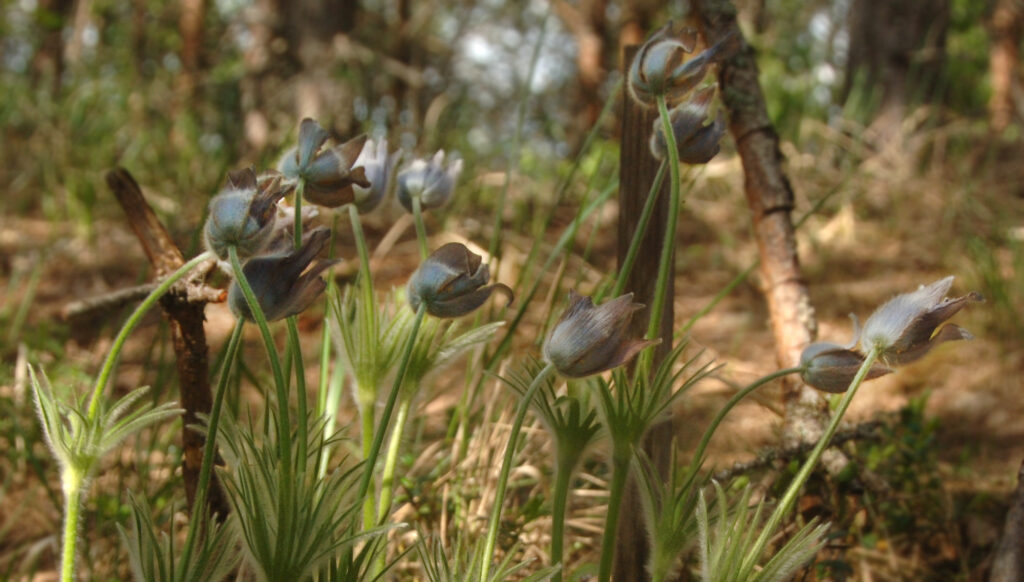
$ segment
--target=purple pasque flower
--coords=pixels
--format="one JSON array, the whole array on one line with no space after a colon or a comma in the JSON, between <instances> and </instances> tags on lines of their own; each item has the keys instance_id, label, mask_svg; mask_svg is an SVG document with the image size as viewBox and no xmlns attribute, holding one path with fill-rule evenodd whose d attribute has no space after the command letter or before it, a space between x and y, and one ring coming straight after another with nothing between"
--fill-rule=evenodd
<instances>
[{"instance_id":1,"label":"purple pasque flower","mask_svg":"<svg viewBox=\"0 0 1024 582\"><path fill-rule=\"evenodd\" d=\"M413 310L418 310L421 304L425 305L427 314L442 318L454 318L463 316L476 310L496 291L505 294L510 305L514 297L513 290L500 282L488 285L490 274L488 265L482 263L482 257L474 253L461 243L447 243L430 254L411 277L407 285L408 299Z\"/></svg>"},{"instance_id":2,"label":"purple pasque flower","mask_svg":"<svg viewBox=\"0 0 1024 582\"><path fill-rule=\"evenodd\" d=\"M675 27L671 21L650 37L641 47L634 57L627 76L627 86L630 94L639 104L654 108L659 96L663 96L670 104L685 96L703 80L712 64L721 60L731 54L734 47L731 36L724 38L713 46L688 59L687 55L692 54L697 44L697 31L688 27Z\"/></svg>"},{"instance_id":3,"label":"purple pasque flower","mask_svg":"<svg viewBox=\"0 0 1024 582\"><path fill-rule=\"evenodd\" d=\"M319 276L326 269L340 262L339 260L316 259L317 255L326 247L330 238L330 230L325 228L317 228L305 233L301 247L286 252L252 258L244 264L242 270L267 320L272 321L298 314L310 306L326 288L326 281ZM228 292L228 304L234 314L241 319L254 320L247 301L237 281L233 281Z\"/></svg>"},{"instance_id":4,"label":"purple pasque flower","mask_svg":"<svg viewBox=\"0 0 1024 582\"><path fill-rule=\"evenodd\" d=\"M247 258L262 252L272 238L275 229L276 203L291 190L289 185L282 185L281 175L274 172L264 172L258 176L251 167L229 172L226 182L220 193L211 200L203 234L205 246L222 260L227 260L229 247L235 246L240 257Z\"/></svg>"},{"instance_id":5,"label":"purple pasque flower","mask_svg":"<svg viewBox=\"0 0 1024 582\"><path fill-rule=\"evenodd\" d=\"M306 118L300 123L298 145L285 152L278 164L279 171L291 181L304 180L303 197L311 203L329 207L337 207L355 201L354 185L369 187L371 183L367 180L364 170L357 165L356 161L367 139L363 134L344 143L329 147L324 147L330 135L314 120Z\"/></svg>"},{"instance_id":6,"label":"purple pasque flower","mask_svg":"<svg viewBox=\"0 0 1024 582\"><path fill-rule=\"evenodd\" d=\"M625 364L644 348L658 343L658 340L644 340L633 337L630 328L633 313L643 308L642 304L632 302L632 293L610 300L599 306L595 306L591 298L569 290L569 305L546 339L542 351L545 360L554 365L557 371L565 377L580 378L600 373Z\"/></svg>"},{"instance_id":7,"label":"purple pasque flower","mask_svg":"<svg viewBox=\"0 0 1024 582\"><path fill-rule=\"evenodd\" d=\"M444 166L445 152L440 149L430 161L419 159L414 160L397 175L397 199L408 212L413 212L413 197L419 198L423 210L441 207L447 203L452 197L457 179L462 169L462 159L457 159Z\"/></svg>"},{"instance_id":8,"label":"purple pasque flower","mask_svg":"<svg viewBox=\"0 0 1024 582\"><path fill-rule=\"evenodd\" d=\"M370 185L353 184L354 202L360 214L364 214L372 211L378 206L395 184L395 169L402 156L402 151L398 150L388 154L388 143L386 138L381 138L378 142L371 139L366 141L354 165L363 169L367 180Z\"/></svg>"},{"instance_id":9,"label":"purple pasque flower","mask_svg":"<svg viewBox=\"0 0 1024 582\"><path fill-rule=\"evenodd\" d=\"M708 124L708 111L715 92L714 85L696 91L690 98L670 110L669 118L676 144L680 162L690 164L704 164L711 160L719 151L719 142L725 131L725 124L720 115ZM655 119L649 145L653 156L659 160L665 159L667 153L665 137L660 116Z\"/></svg>"}]
</instances>

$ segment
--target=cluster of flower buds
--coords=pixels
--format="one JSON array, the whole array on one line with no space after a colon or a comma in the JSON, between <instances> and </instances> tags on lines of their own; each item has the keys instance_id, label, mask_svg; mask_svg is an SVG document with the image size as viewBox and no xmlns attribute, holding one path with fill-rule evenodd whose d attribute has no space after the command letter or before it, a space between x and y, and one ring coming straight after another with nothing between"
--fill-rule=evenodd
<instances>
[{"instance_id":1,"label":"cluster of flower buds","mask_svg":"<svg viewBox=\"0 0 1024 582\"><path fill-rule=\"evenodd\" d=\"M870 351L876 351L881 364L873 366L868 372L866 380L890 373L891 369L918 360L939 344L950 341L972 339L972 335L964 329L952 323L942 325L969 303L983 301L982 296L975 292L956 298L946 298L955 277L949 276L912 292L898 295L879 307L869 318L862 329L857 329L856 321L853 341L847 347L824 342L813 343L804 350L801 357L802 377L807 384L824 391L836 393L845 392ZM859 342L860 350L855 349Z\"/></svg>"},{"instance_id":2,"label":"cluster of flower buds","mask_svg":"<svg viewBox=\"0 0 1024 582\"><path fill-rule=\"evenodd\" d=\"M669 106L674 106L669 115L680 161L690 164L706 164L718 151L718 143L724 133L725 125L720 116L709 122L709 110L715 91L714 85L694 92L707 74L711 65L730 55L735 45L730 36L690 58L686 58L697 48L697 32L690 27L677 28L670 22L656 33L639 49L633 60L628 75L628 90L634 100L647 107L655 107L659 98L664 98ZM650 146L653 155L659 160L666 157L666 142L660 118L655 120Z\"/></svg>"}]
</instances>

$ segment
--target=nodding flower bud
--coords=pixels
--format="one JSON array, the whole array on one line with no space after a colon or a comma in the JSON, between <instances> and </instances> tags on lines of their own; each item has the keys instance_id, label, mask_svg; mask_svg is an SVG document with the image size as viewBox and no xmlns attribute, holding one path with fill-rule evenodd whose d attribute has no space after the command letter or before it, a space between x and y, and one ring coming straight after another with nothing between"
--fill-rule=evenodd
<instances>
[{"instance_id":1,"label":"nodding flower bud","mask_svg":"<svg viewBox=\"0 0 1024 582\"><path fill-rule=\"evenodd\" d=\"M388 143L385 137L376 142L372 139L366 141L358 157L355 162L355 166L362 168L370 185L366 187L359 184L353 184L354 196L354 203L360 213L367 213L375 209L386 196L394 184L394 169L402 155L402 151L397 149L394 153L388 154Z\"/></svg>"},{"instance_id":2,"label":"nodding flower bud","mask_svg":"<svg viewBox=\"0 0 1024 582\"><path fill-rule=\"evenodd\" d=\"M462 169L462 160L458 159L450 163L446 168L444 164L445 152L442 150L437 152L429 162L421 159L416 159L399 173L397 179L397 199L408 212L413 212L413 197L419 198L423 210L444 206L450 200L453 194L456 181Z\"/></svg>"},{"instance_id":3,"label":"nodding flower bud","mask_svg":"<svg viewBox=\"0 0 1024 582\"><path fill-rule=\"evenodd\" d=\"M353 202L355 198L354 185L368 188L370 184L363 169L357 166L356 161L367 140L366 136L362 135L342 144L325 148L329 135L316 121L306 118L300 124L298 145L287 151L278 163L278 169L288 179L305 181L303 196L309 202L323 206L336 207Z\"/></svg>"},{"instance_id":4,"label":"nodding flower bud","mask_svg":"<svg viewBox=\"0 0 1024 582\"><path fill-rule=\"evenodd\" d=\"M229 247L235 246L241 258L253 256L263 250L272 237L275 223L276 204L291 188L287 186L282 187L280 175L273 173L260 174L259 178L251 168L229 172L225 187L211 200L209 214L204 230L204 241L208 249L215 253L221 260L227 260Z\"/></svg>"},{"instance_id":5,"label":"nodding flower bud","mask_svg":"<svg viewBox=\"0 0 1024 582\"><path fill-rule=\"evenodd\" d=\"M512 303L514 296L510 287L500 283L487 285L490 275L488 264L482 264L482 258L460 243L448 243L431 253L420 265L407 284L408 298L412 308L417 311L422 303L426 306L426 312L436 317L445 318L461 317L477 309L496 291L503 293L508 297L508 304Z\"/></svg>"},{"instance_id":6,"label":"nodding flower bud","mask_svg":"<svg viewBox=\"0 0 1024 582\"><path fill-rule=\"evenodd\" d=\"M681 103L669 112L669 118L676 144L680 162L690 164L704 164L711 160L719 151L719 142L725 130L725 124L720 116L708 125L708 110L715 91L715 86L709 86L696 92L691 98ZM659 160L665 159L667 153L662 121L659 115L654 122L650 145L652 155Z\"/></svg>"},{"instance_id":7,"label":"nodding flower bud","mask_svg":"<svg viewBox=\"0 0 1024 582\"><path fill-rule=\"evenodd\" d=\"M550 333L543 346L544 359L555 366L556 370L565 377L580 378L600 373L625 364L644 348L659 342L632 338L629 330L632 314L643 308L642 304L632 303L632 292L595 307L591 298L570 290L568 307Z\"/></svg>"},{"instance_id":8,"label":"nodding flower bud","mask_svg":"<svg viewBox=\"0 0 1024 582\"><path fill-rule=\"evenodd\" d=\"M875 311L865 323L860 335L861 347L865 352L877 348L881 360L892 367L912 362L922 357L935 346L943 342L973 338L970 333L954 324L941 325L963 308L967 303L984 301L976 291L952 300L945 297L952 285L954 277L950 276L912 292L899 295L889 300Z\"/></svg>"},{"instance_id":9,"label":"nodding flower bud","mask_svg":"<svg viewBox=\"0 0 1024 582\"><path fill-rule=\"evenodd\" d=\"M325 228L316 228L304 235L301 247L284 254L255 257L246 262L242 269L267 320L274 321L300 313L311 305L326 287L326 282L319 276L322 272L340 261L336 260L315 260L317 255L327 244L330 238L330 231ZM228 294L228 305L237 318L253 321L253 317L241 288L237 280L232 282Z\"/></svg>"},{"instance_id":10,"label":"nodding flower bud","mask_svg":"<svg viewBox=\"0 0 1024 582\"><path fill-rule=\"evenodd\" d=\"M696 87L708 72L710 65L721 60L731 54L733 45L729 36L690 59L684 58L695 49L697 42L697 33L693 28L684 27L677 30L670 21L647 40L634 57L627 78L629 92L638 103L651 107L655 106L658 96L664 96L671 104Z\"/></svg>"},{"instance_id":11,"label":"nodding flower bud","mask_svg":"<svg viewBox=\"0 0 1024 582\"><path fill-rule=\"evenodd\" d=\"M843 393L848 389L864 361L865 356L849 348L826 342L817 342L804 349L801 355L801 377L806 384L823 391L833 393ZM871 380L892 372L886 367L874 364L864 379Z\"/></svg>"}]
</instances>

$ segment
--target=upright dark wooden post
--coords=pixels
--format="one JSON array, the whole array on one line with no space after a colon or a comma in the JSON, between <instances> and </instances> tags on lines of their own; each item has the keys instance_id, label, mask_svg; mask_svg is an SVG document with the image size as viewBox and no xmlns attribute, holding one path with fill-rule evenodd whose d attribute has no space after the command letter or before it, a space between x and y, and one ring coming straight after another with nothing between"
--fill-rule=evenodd
<instances>
[{"instance_id":1,"label":"upright dark wooden post","mask_svg":"<svg viewBox=\"0 0 1024 582\"><path fill-rule=\"evenodd\" d=\"M644 108L624 94L621 134L619 208L617 256L620 263L624 260L643 207L660 165L650 152L648 142L657 113L655 109ZM668 215L669 181L667 177L663 182L656 208L642 240L637 260L627 279L625 289L634 293L634 300L648 306L634 317L633 324L637 335L645 335L650 315L649 307L654 298L659 262ZM618 582L647 580L646 566L648 546L637 487L631 482L627 489L617 532L616 554L612 579ZM643 447L663 477L667 474L674 434L671 419L652 427L645 440ZM668 293L661 317L660 336L663 342L655 348L655 363L659 363L672 348L674 267L669 272ZM625 75L639 46L633 45L625 48L622 71Z\"/></svg>"}]
</instances>

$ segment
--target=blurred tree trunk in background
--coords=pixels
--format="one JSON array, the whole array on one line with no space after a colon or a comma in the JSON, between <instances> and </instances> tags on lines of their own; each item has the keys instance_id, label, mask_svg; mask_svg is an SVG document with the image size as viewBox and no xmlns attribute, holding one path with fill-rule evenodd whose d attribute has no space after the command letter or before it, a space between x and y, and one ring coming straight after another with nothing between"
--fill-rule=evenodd
<instances>
[{"instance_id":1,"label":"blurred tree trunk in background","mask_svg":"<svg viewBox=\"0 0 1024 582\"><path fill-rule=\"evenodd\" d=\"M572 128L568 131L571 141L571 149L575 151L598 118L604 106L605 98L600 91L610 66L614 66L614 54L609 50L609 29L606 16L607 10L607 0L581 0L576 6L565 0L555 0L553 8L561 21L573 36L577 49L577 71L574 101L577 105Z\"/></svg>"},{"instance_id":2,"label":"blurred tree trunk in background","mask_svg":"<svg viewBox=\"0 0 1024 582\"><path fill-rule=\"evenodd\" d=\"M194 96L201 68L204 22L206 7L205 0L181 0L178 28L181 39L181 71L177 81L177 95L179 104L187 104Z\"/></svg>"},{"instance_id":3,"label":"blurred tree trunk in background","mask_svg":"<svg viewBox=\"0 0 1024 582\"><path fill-rule=\"evenodd\" d=\"M31 62L30 77L33 86L38 87L39 83L49 80L53 83L51 88L55 94L59 90L61 77L64 67L64 29L71 15L74 4L74 0L38 0L35 16L35 23L39 33L39 45Z\"/></svg>"},{"instance_id":4,"label":"blurred tree trunk in background","mask_svg":"<svg viewBox=\"0 0 1024 582\"><path fill-rule=\"evenodd\" d=\"M989 105L991 125L995 131L1001 131L1008 126L1017 110L1014 99L1014 91L1019 88L1018 80L1020 60L1019 49L1024 28L1024 3L1020 0L996 0L989 23L991 38L989 65L990 69L990 81L992 90Z\"/></svg>"},{"instance_id":5,"label":"blurred tree trunk in background","mask_svg":"<svg viewBox=\"0 0 1024 582\"><path fill-rule=\"evenodd\" d=\"M950 21L950 0L853 0L848 21L850 36L849 54L841 100L846 101L855 89L867 91L879 106L874 111L875 126L885 135L898 127L908 103L929 102L932 98L943 67L947 31Z\"/></svg>"}]
</instances>

